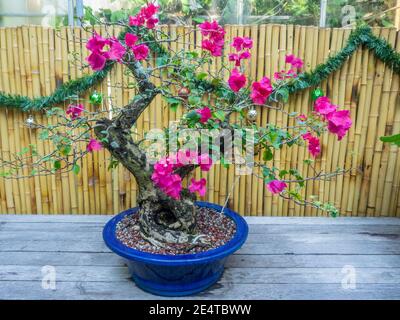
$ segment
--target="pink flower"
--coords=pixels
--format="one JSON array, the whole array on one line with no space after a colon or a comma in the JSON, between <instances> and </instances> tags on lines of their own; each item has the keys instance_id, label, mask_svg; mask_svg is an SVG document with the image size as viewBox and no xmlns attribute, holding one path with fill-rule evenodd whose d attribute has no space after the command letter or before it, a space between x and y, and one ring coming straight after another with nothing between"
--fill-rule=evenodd
<instances>
[{"instance_id":1,"label":"pink flower","mask_svg":"<svg viewBox=\"0 0 400 320\"><path fill-rule=\"evenodd\" d=\"M201 123L205 123L210 119L212 115L211 111L208 107L204 107L204 108L196 110L197 113L201 116L200 121Z\"/></svg>"},{"instance_id":2,"label":"pink flower","mask_svg":"<svg viewBox=\"0 0 400 320\"><path fill-rule=\"evenodd\" d=\"M129 19L129 25L132 26L142 26L146 24L146 28L153 29L158 21L159 20L153 16L157 13L159 7L152 3L150 3L143 7L142 7L138 14L135 16L130 16Z\"/></svg>"},{"instance_id":3,"label":"pink flower","mask_svg":"<svg viewBox=\"0 0 400 320\"><path fill-rule=\"evenodd\" d=\"M286 72L282 71L280 72L275 72L274 75L274 79L277 80L283 80L284 78L283 74Z\"/></svg>"},{"instance_id":4,"label":"pink flower","mask_svg":"<svg viewBox=\"0 0 400 320\"><path fill-rule=\"evenodd\" d=\"M237 92L246 85L247 80L245 75L240 73L236 68L234 69L233 69L230 76L228 80L229 87L235 92Z\"/></svg>"},{"instance_id":5,"label":"pink flower","mask_svg":"<svg viewBox=\"0 0 400 320\"><path fill-rule=\"evenodd\" d=\"M102 145L101 144L98 140L91 138L86 148L87 151L90 152L97 151L102 149Z\"/></svg>"},{"instance_id":6,"label":"pink flower","mask_svg":"<svg viewBox=\"0 0 400 320\"><path fill-rule=\"evenodd\" d=\"M292 65L293 68L298 68L298 69L303 67L304 63L303 63L302 59L298 58L295 56L291 54L292 55L286 55L285 62Z\"/></svg>"},{"instance_id":7,"label":"pink flower","mask_svg":"<svg viewBox=\"0 0 400 320\"><path fill-rule=\"evenodd\" d=\"M200 30L203 37L202 42L202 49L206 50L210 52L212 56L222 56L222 50L224 46L224 39L225 31L222 26L221 26L215 21L212 22L206 21L199 25Z\"/></svg>"},{"instance_id":8,"label":"pink flower","mask_svg":"<svg viewBox=\"0 0 400 320\"><path fill-rule=\"evenodd\" d=\"M309 132L305 134L304 133L303 138L304 140L308 141L308 149L312 156L315 157L321 152L320 145L320 141L317 137L311 136L313 135Z\"/></svg>"},{"instance_id":9,"label":"pink flower","mask_svg":"<svg viewBox=\"0 0 400 320\"><path fill-rule=\"evenodd\" d=\"M198 158L198 163L202 171L209 171L212 165L212 160L209 156L208 154L201 154Z\"/></svg>"},{"instance_id":10,"label":"pink flower","mask_svg":"<svg viewBox=\"0 0 400 320\"><path fill-rule=\"evenodd\" d=\"M86 59L89 64L94 71L98 71L103 69L105 65L107 60L105 56L103 54L95 52L94 52L90 54Z\"/></svg>"},{"instance_id":11,"label":"pink flower","mask_svg":"<svg viewBox=\"0 0 400 320\"><path fill-rule=\"evenodd\" d=\"M98 53L103 50L104 46L107 44L107 40L103 38L95 32L94 32L93 36L88 41L86 45L86 48L93 53Z\"/></svg>"},{"instance_id":12,"label":"pink flower","mask_svg":"<svg viewBox=\"0 0 400 320\"><path fill-rule=\"evenodd\" d=\"M158 6L153 3L149 3L149 4L141 9L140 13L147 19L153 18L151 17L156 14L159 8L159 6Z\"/></svg>"},{"instance_id":13,"label":"pink flower","mask_svg":"<svg viewBox=\"0 0 400 320\"><path fill-rule=\"evenodd\" d=\"M175 199L180 199L180 193L182 189L182 179L179 175L174 173L173 170L176 167L172 162L170 157L164 157L157 162L154 166L154 170L151 177L155 185L157 186L164 192L171 197Z\"/></svg>"},{"instance_id":14,"label":"pink flower","mask_svg":"<svg viewBox=\"0 0 400 320\"><path fill-rule=\"evenodd\" d=\"M140 26L144 25L145 21L145 19L142 15L138 14L137 16L130 16L129 19L129 25L132 26Z\"/></svg>"},{"instance_id":15,"label":"pink flower","mask_svg":"<svg viewBox=\"0 0 400 320\"><path fill-rule=\"evenodd\" d=\"M273 89L269 78L265 77L259 82L255 82L252 84L252 88L250 96L254 104L263 105L267 100L273 91Z\"/></svg>"},{"instance_id":16,"label":"pink flower","mask_svg":"<svg viewBox=\"0 0 400 320\"><path fill-rule=\"evenodd\" d=\"M285 182L277 180L272 180L274 181L270 181L267 185L267 188L271 193L276 194L281 193L287 186L287 184Z\"/></svg>"},{"instance_id":17,"label":"pink flower","mask_svg":"<svg viewBox=\"0 0 400 320\"><path fill-rule=\"evenodd\" d=\"M222 51L223 45L222 46L217 43L219 42L215 42L208 39L204 39L203 41L202 39L202 49L209 51L213 57L214 56L217 57L222 55Z\"/></svg>"},{"instance_id":18,"label":"pink flower","mask_svg":"<svg viewBox=\"0 0 400 320\"><path fill-rule=\"evenodd\" d=\"M331 104L330 99L327 97L323 96L316 99L314 106L315 111L320 114L324 116L326 116L333 112L337 109L337 106Z\"/></svg>"},{"instance_id":19,"label":"pink flower","mask_svg":"<svg viewBox=\"0 0 400 320\"><path fill-rule=\"evenodd\" d=\"M148 46L144 44L140 44L140 45L135 46L132 48L133 52L134 55L136 60L143 60L147 58L149 51L149 50Z\"/></svg>"},{"instance_id":20,"label":"pink flower","mask_svg":"<svg viewBox=\"0 0 400 320\"><path fill-rule=\"evenodd\" d=\"M240 54L233 53L228 55L229 61L235 61L235 66L239 67L241 64L241 60L248 59L252 56L251 55L249 51L245 51Z\"/></svg>"},{"instance_id":21,"label":"pink flower","mask_svg":"<svg viewBox=\"0 0 400 320\"><path fill-rule=\"evenodd\" d=\"M190 183L188 190L192 193L198 192L200 196L204 196L206 192L206 179L204 178L201 179L196 181L196 180L192 178L191 181L191 185Z\"/></svg>"},{"instance_id":22,"label":"pink flower","mask_svg":"<svg viewBox=\"0 0 400 320\"><path fill-rule=\"evenodd\" d=\"M345 135L350 128L352 124L352 121L350 117L350 111L348 110L341 110L339 111L335 111L327 115L328 125L328 130L332 133L336 134L338 137L339 142Z\"/></svg>"},{"instance_id":23,"label":"pink flower","mask_svg":"<svg viewBox=\"0 0 400 320\"><path fill-rule=\"evenodd\" d=\"M159 20L156 18L152 18L154 17L150 18L146 21L146 27L149 29L154 29L156 25Z\"/></svg>"},{"instance_id":24,"label":"pink flower","mask_svg":"<svg viewBox=\"0 0 400 320\"><path fill-rule=\"evenodd\" d=\"M83 112L85 109L83 105L81 104L77 105L69 105L69 106L66 112L67 115L70 115L71 119L74 120L79 117Z\"/></svg>"},{"instance_id":25,"label":"pink flower","mask_svg":"<svg viewBox=\"0 0 400 320\"><path fill-rule=\"evenodd\" d=\"M233 41L231 44L232 48L233 47L238 51L240 51L244 49L244 48L251 49L253 45L253 40L247 37L234 37Z\"/></svg>"},{"instance_id":26,"label":"pink flower","mask_svg":"<svg viewBox=\"0 0 400 320\"><path fill-rule=\"evenodd\" d=\"M125 38L125 42L127 46L132 48L133 47L134 47L136 42L138 41L138 37L135 35L130 33L126 33Z\"/></svg>"},{"instance_id":27,"label":"pink flower","mask_svg":"<svg viewBox=\"0 0 400 320\"><path fill-rule=\"evenodd\" d=\"M107 59L119 61L120 62L125 54L126 51L123 45L115 38L111 38L110 40L109 38L109 43L110 47L109 51L105 52L104 55Z\"/></svg>"}]
</instances>

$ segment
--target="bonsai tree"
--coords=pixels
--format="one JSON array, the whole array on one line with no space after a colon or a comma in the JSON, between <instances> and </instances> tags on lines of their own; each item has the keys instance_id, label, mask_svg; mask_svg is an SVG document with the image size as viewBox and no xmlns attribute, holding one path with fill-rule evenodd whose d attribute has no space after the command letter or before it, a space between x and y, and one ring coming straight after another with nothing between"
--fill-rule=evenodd
<instances>
[{"instance_id":1,"label":"bonsai tree","mask_svg":"<svg viewBox=\"0 0 400 320\"><path fill-rule=\"evenodd\" d=\"M339 169L334 172L320 172L314 168L313 159L321 153L319 136L327 131L342 139L352 124L348 110L342 110L334 104L318 89L313 91L314 109L309 115L287 112L284 107L289 95L288 85L301 81L303 62L300 58L290 55L286 56L287 69L275 73L274 78L250 79L245 73L247 61L251 56L253 41L247 37L235 37L230 44L233 53L227 56L224 52L225 38L224 28L214 21L205 21L198 26L201 34L201 47L192 51L186 50L172 51L168 44L181 39L170 37L157 27L157 6L151 2L140 9L136 15L129 17L129 21L112 23L125 28L118 38L93 33L86 45L91 54L86 58L87 65L96 72L94 76L109 69L115 63L123 64L128 76L132 76L137 95L124 107L111 106L111 110L93 112L88 110L80 100L71 104L66 111L55 106L47 110L47 116L57 119L46 125L38 124L31 120L28 124L39 129L39 138L49 140L56 146L49 154L40 154L35 146L28 146L10 161L2 161L3 177L23 176L24 172L28 172L28 176L52 174L68 170L78 173L81 157L105 147L111 155L111 167L121 164L135 177L138 187L139 222L141 235L155 246L162 246L166 243L186 243L204 245L208 241L196 230L196 207L194 203L196 195L204 196L207 182L205 178L197 180L191 176L197 167L206 172L217 161L227 166L233 163L239 164L242 169L238 174L254 174L253 167L258 166L263 174L257 176L269 192L302 205L309 205L335 215L337 211L332 204L301 197L300 190L307 181L330 179L347 171ZM136 121L157 95L161 95L172 109L180 108L184 111L174 130L166 129L155 132L162 136L163 144L154 144L155 136L139 141L132 131ZM282 170L272 165L274 151L294 145L308 148L311 157L305 162L315 174L304 178L296 168ZM295 125L288 127L279 127L274 123L257 124L256 106L277 110L294 119ZM214 57L222 57L221 67L209 72L205 66L212 64ZM98 94L91 96L92 103L99 103L101 99ZM255 161L255 155L262 155L263 162ZM189 132L175 139L173 134ZM79 86L79 78L72 86Z\"/></svg>"}]
</instances>

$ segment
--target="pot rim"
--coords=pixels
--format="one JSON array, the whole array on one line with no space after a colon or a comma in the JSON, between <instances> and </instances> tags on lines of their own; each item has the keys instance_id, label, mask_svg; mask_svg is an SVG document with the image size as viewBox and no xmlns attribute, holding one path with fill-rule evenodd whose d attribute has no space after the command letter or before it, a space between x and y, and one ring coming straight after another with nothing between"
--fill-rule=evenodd
<instances>
[{"instance_id":1,"label":"pot rim","mask_svg":"<svg viewBox=\"0 0 400 320\"><path fill-rule=\"evenodd\" d=\"M124 211L120 213L107 222L103 230L103 238L108 248L117 254L127 259L147 263L170 266L177 266L206 263L226 257L239 249L247 239L248 231L248 226L245 220L237 213L225 207L223 213L234 221L236 225L236 231L232 239L222 246L204 252L192 254L169 255L149 253L137 250L129 247L125 245L116 238L115 232L117 223L126 216L130 214L135 214L140 208L136 207ZM220 212L223 207L219 205L207 202L200 201L196 201L195 204L200 207L210 208Z\"/></svg>"}]
</instances>

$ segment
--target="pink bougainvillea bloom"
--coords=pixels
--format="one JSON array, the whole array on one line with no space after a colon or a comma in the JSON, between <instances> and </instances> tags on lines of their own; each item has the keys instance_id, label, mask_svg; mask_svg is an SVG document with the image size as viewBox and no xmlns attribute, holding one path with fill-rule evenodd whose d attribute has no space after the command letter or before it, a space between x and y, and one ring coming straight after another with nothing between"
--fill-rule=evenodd
<instances>
[{"instance_id":1,"label":"pink bougainvillea bloom","mask_svg":"<svg viewBox=\"0 0 400 320\"><path fill-rule=\"evenodd\" d=\"M273 180L266 184L267 189L272 193L275 194L281 193L287 186L287 185L285 182L277 180Z\"/></svg>"},{"instance_id":2,"label":"pink bougainvillea bloom","mask_svg":"<svg viewBox=\"0 0 400 320\"><path fill-rule=\"evenodd\" d=\"M151 17L156 14L159 8L159 6L158 6L153 3L150 3L146 5L148 6L143 7L140 12L143 17L147 19L153 18Z\"/></svg>"},{"instance_id":3,"label":"pink bougainvillea bloom","mask_svg":"<svg viewBox=\"0 0 400 320\"><path fill-rule=\"evenodd\" d=\"M86 45L86 48L93 53L94 52L98 53L103 50L104 46L107 44L107 40L103 38L95 32L94 32L93 36L88 41Z\"/></svg>"},{"instance_id":4,"label":"pink bougainvillea bloom","mask_svg":"<svg viewBox=\"0 0 400 320\"><path fill-rule=\"evenodd\" d=\"M273 91L273 90L270 79L266 77L264 77L261 81L252 83L252 88L250 96L254 104L261 105L265 104L266 101Z\"/></svg>"},{"instance_id":5,"label":"pink bougainvillea bloom","mask_svg":"<svg viewBox=\"0 0 400 320\"><path fill-rule=\"evenodd\" d=\"M339 111L335 111L327 115L328 125L328 130L332 133L336 134L338 136L338 140L342 140L342 139L350 128L352 124L352 121L350 117L350 111L348 110L341 110Z\"/></svg>"},{"instance_id":6,"label":"pink bougainvillea bloom","mask_svg":"<svg viewBox=\"0 0 400 320\"><path fill-rule=\"evenodd\" d=\"M206 21L198 25L200 30L203 37L202 42L202 49L206 50L210 52L212 56L222 56L222 50L224 46L224 39L225 31L222 26L221 26L215 21L212 22Z\"/></svg>"},{"instance_id":7,"label":"pink bougainvillea bloom","mask_svg":"<svg viewBox=\"0 0 400 320\"><path fill-rule=\"evenodd\" d=\"M299 69L303 67L304 63L302 60L303 59L298 58L292 54L290 55L286 55L285 60L286 63L291 64L293 68L297 68Z\"/></svg>"},{"instance_id":8,"label":"pink bougainvillea bloom","mask_svg":"<svg viewBox=\"0 0 400 320\"><path fill-rule=\"evenodd\" d=\"M105 65L107 60L105 56L103 54L95 52L94 52L90 54L86 59L89 64L94 71L98 71L103 69Z\"/></svg>"},{"instance_id":9,"label":"pink bougainvillea bloom","mask_svg":"<svg viewBox=\"0 0 400 320\"><path fill-rule=\"evenodd\" d=\"M286 73L286 78L296 78L297 76L297 74L295 70L291 69Z\"/></svg>"},{"instance_id":10,"label":"pink bougainvillea bloom","mask_svg":"<svg viewBox=\"0 0 400 320\"><path fill-rule=\"evenodd\" d=\"M323 96L316 99L314 107L315 111L320 114L324 116L326 116L333 112L337 109L337 106L331 104L330 99L327 97Z\"/></svg>"},{"instance_id":11,"label":"pink bougainvillea bloom","mask_svg":"<svg viewBox=\"0 0 400 320\"><path fill-rule=\"evenodd\" d=\"M241 73L235 68L236 69L233 69L230 76L228 80L229 87L235 92L237 92L246 85L247 80L245 75Z\"/></svg>"},{"instance_id":12,"label":"pink bougainvillea bloom","mask_svg":"<svg viewBox=\"0 0 400 320\"><path fill-rule=\"evenodd\" d=\"M110 48L106 53L105 51L104 55L107 59L119 61L120 62L125 54L126 51L123 45L115 38L111 38L110 40L109 38L109 44Z\"/></svg>"},{"instance_id":13,"label":"pink bougainvillea bloom","mask_svg":"<svg viewBox=\"0 0 400 320\"><path fill-rule=\"evenodd\" d=\"M150 18L146 21L146 27L149 29L154 29L159 20L156 18L152 18L154 17Z\"/></svg>"},{"instance_id":14,"label":"pink bougainvillea bloom","mask_svg":"<svg viewBox=\"0 0 400 320\"><path fill-rule=\"evenodd\" d=\"M196 180L192 178L191 181L191 185L190 183L188 190L192 193L198 192L200 196L204 196L206 193L206 180L207 179L203 178L199 180Z\"/></svg>"},{"instance_id":15,"label":"pink bougainvillea bloom","mask_svg":"<svg viewBox=\"0 0 400 320\"><path fill-rule=\"evenodd\" d=\"M280 72L275 72L274 75L274 79L277 80L283 80L284 78L284 73L286 72L282 71Z\"/></svg>"},{"instance_id":16,"label":"pink bougainvillea bloom","mask_svg":"<svg viewBox=\"0 0 400 320\"><path fill-rule=\"evenodd\" d=\"M182 189L182 178L177 174L173 174L168 177L169 178L164 179L161 188L166 194L175 199L179 199L180 197L180 193Z\"/></svg>"},{"instance_id":17,"label":"pink bougainvillea bloom","mask_svg":"<svg viewBox=\"0 0 400 320\"><path fill-rule=\"evenodd\" d=\"M240 51L246 48L249 49L251 49L253 45L253 42L251 38L245 37L234 37L233 41L231 44L231 46L235 48L238 51Z\"/></svg>"},{"instance_id":18,"label":"pink bougainvillea bloom","mask_svg":"<svg viewBox=\"0 0 400 320\"><path fill-rule=\"evenodd\" d=\"M139 15L135 16L130 16L129 19L129 25L132 26L143 26L145 22L145 18L143 16Z\"/></svg>"},{"instance_id":19,"label":"pink bougainvillea bloom","mask_svg":"<svg viewBox=\"0 0 400 320\"><path fill-rule=\"evenodd\" d=\"M70 116L72 120L74 120L78 118L82 114L85 109L83 105L81 104L77 104L79 105L69 105L68 110L67 108L66 114Z\"/></svg>"},{"instance_id":20,"label":"pink bougainvillea bloom","mask_svg":"<svg viewBox=\"0 0 400 320\"><path fill-rule=\"evenodd\" d=\"M143 7L142 7L138 14L135 16L130 16L129 19L129 25L132 26L144 26L146 23L146 28L153 29L158 21L159 20L153 16L157 13L159 7L152 3L150 3Z\"/></svg>"},{"instance_id":21,"label":"pink bougainvillea bloom","mask_svg":"<svg viewBox=\"0 0 400 320\"><path fill-rule=\"evenodd\" d=\"M136 60L143 60L147 58L149 51L149 50L148 46L144 44L140 44L140 45L135 46L132 48L133 52L134 55Z\"/></svg>"},{"instance_id":22,"label":"pink bougainvillea bloom","mask_svg":"<svg viewBox=\"0 0 400 320\"><path fill-rule=\"evenodd\" d=\"M248 59L251 57L251 53L247 50L243 52L239 55L239 60Z\"/></svg>"},{"instance_id":23,"label":"pink bougainvillea bloom","mask_svg":"<svg viewBox=\"0 0 400 320\"><path fill-rule=\"evenodd\" d=\"M87 151L90 152L97 151L102 149L102 145L101 144L98 140L91 138L86 148Z\"/></svg>"},{"instance_id":24,"label":"pink bougainvillea bloom","mask_svg":"<svg viewBox=\"0 0 400 320\"><path fill-rule=\"evenodd\" d=\"M198 156L198 163L202 171L209 171L212 165L212 161L211 157L207 154L200 154L202 155Z\"/></svg>"},{"instance_id":25,"label":"pink bougainvillea bloom","mask_svg":"<svg viewBox=\"0 0 400 320\"><path fill-rule=\"evenodd\" d=\"M304 140L308 141L308 149L312 156L315 157L321 152L320 145L320 141L317 137L311 136L313 135L309 132L302 136Z\"/></svg>"},{"instance_id":26,"label":"pink bougainvillea bloom","mask_svg":"<svg viewBox=\"0 0 400 320\"><path fill-rule=\"evenodd\" d=\"M208 39L204 39L203 41L202 39L202 49L209 51L213 57L214 56L217 57L222 55L222 50L223 46L219 45L219 42L212 41Z\"/></svg>"},{"instance_id":27,"label":"pink bougainvillea bloom","mask_svg":"<svg viewBox=\"0 0 400 320\"><path fill-rule=\"evenodd\" d=\"M196 111L201 117L199 121L202 123L206 123L211 117L212 115L211 111L208 107L204 107L204 108L196 110Z\"/></svg>"},{"instance_id":28,"label":"pink bougainvillea bloom","mask_svg":"<svg viewBox=\"0 0 400 320\"><path fill-rule=\"evenodd\" d=\"M125 42L127 46L132 48L132 46L133 48L138 40L138 37L135 35L130 33L126 33L125 38Z\"/></svg>"}]
</instances>

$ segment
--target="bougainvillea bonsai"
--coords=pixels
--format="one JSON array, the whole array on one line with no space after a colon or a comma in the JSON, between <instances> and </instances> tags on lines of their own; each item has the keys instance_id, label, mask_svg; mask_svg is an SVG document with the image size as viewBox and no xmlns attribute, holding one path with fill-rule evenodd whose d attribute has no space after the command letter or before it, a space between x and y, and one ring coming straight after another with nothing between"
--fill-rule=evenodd
<instances>
[{"instance_id":1,"label":"bougainvillea bonsai","mask_svg":"<svg viewBox=\"0 0 400 320\"><path fill-rule=\"evenodd\" d=\"M313 165L313 159L321 154L320 136L326 132L337 135L338 141L344 137L352 124L348 110L342 110L319 90L314 91L313 111L308 114L288 113L284 107L289 95L286 84L302 81L300 75L304 67L303 60L293 55L286 55L286 70L277 71L273 78L251 79L245 74L253 46L253 40L247 37L235 37L230 44L232 53L227 54L224 50L226 40L224 28L214 21L206 21L198 25L201 36L201 49L172 51L169 44L180 39L170 37L157 26L157 5L149 3L127 22L114 23L125 28L117 38L93 33L86 46L90 53L86 60L93 71L101 71L116 62L124 65L128 76L134 77L137 94L130 103L123 107L111 106L111 110L88 111L82 98L70 105L67 110L56 107L47 110L48 117L56 117L57 121L51 121L49 125L33 124L40 130L39 139L50 139L55 144L55 150L46 155L40 155L34 146L24 149L16 159L5 164L9 167L2 175L12 176L30 169L30 175L50 174L70 169L79 174L81 157L105 147L111 154L111 167L121 164L135 177L138 187L139 220L141 236L157 247L167 243L189 243L193 245L206 243L207 239L198 233L196 222L197 209L194 203L196 195L205 196L208 181L204 178L197 180L192 176L195 169L208 171L213 164L219 162L226 166L235 164L244 169L237 174L255 174L252 170L256 165L261 168L260 182L265 184L267 191L302 205L310 205L336 216L337 212L332 204L300 197L300 190L307 181L329 179L346 171L339 169L334 172L318 172ZM172 109L183 108L183 116L172 128L164 128L161 132L163 144L154 146L148 132L147 141L137 139L131 130L142 113L152 102L157 95L161 95ZM311 158L305 162L315 174L304 178L296 168L281 170L273 165L274 151L295 145L307 147ZM257 126L257 108L273 108L294 119L294 126L280 127L273 123L262 123ZM221 57L221 68L206 68L213 63L213 57ZM255 154L261 154L263 161L255 162ZM97 104L101 102L98 95L93 97Z\"/></svg>"}]
</instances>

